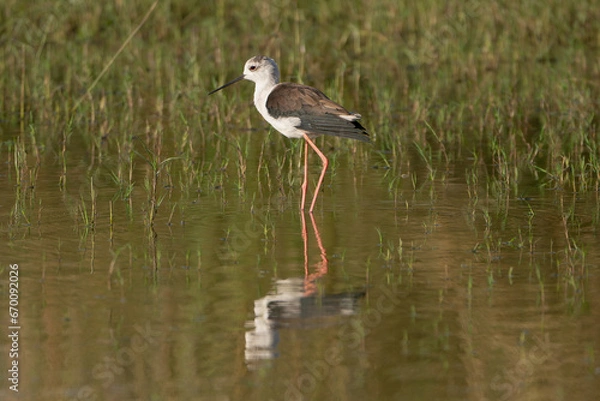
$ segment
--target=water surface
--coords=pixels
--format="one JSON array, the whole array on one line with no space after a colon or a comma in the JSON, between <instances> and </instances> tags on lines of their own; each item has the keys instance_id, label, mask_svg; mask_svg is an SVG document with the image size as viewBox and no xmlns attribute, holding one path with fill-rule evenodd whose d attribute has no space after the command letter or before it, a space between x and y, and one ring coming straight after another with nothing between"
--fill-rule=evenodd
<instances>
[{"instance_id":1,"label":"water surface","mask_svg":"<svg viewBox=\"0 0 600 401\"><path fill-rule=\"evenodd\" d=\"M20 390L18 397L4 385L0 392L3 399L69 400L116 399L284 400L444 399L448 400L593 399L600 381L598 291L600 286L597 230L598 206L596 193L581 195L532 186L525 197L504 192L495 198L487 188L467 184L469 163L435 166L439 176L429 180L429 170L416 167L400 172L381 167L381 155L375 153L363 163L350 163L342 157L327 181L313 217L298 210L299 188L286 183L285 192L262 196L255 172L249 172L244 192L231 179L222 186L190 194L167 194L161 203L153 225L147 224L147 194L140 187L133 201L117 199L108 177L99 174L95 180L97 215L92 224L84 224L82 206L90 212L89 178L74 171L63 189L58 185L59 167L49 162L41 166L34 188L4 192L0 199L3 237L3 298L7 303L8 263L18 263L20 291ZM15 188L11 167L3 166L2 188ZM8 355L9 344L2 340L2 353Z\"/></svg>"}]
</instances>

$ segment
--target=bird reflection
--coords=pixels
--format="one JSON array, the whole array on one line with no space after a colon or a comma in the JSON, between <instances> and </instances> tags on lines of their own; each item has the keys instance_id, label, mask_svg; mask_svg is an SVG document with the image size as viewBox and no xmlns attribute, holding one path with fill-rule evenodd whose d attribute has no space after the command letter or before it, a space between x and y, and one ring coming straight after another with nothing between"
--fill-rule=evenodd
<instances>
[{"instance_id":1,"label":"bird reflection","mask_svg":"<svg viewBox=\"0 0 600 401\"><path fill-rule=\"evenodd\" d=\"M362 291L333 294L327 294L317 291L317 281L328 273L328 263L327 254L322 242L319 230L312 213L309 215L317 245L320 251L320 260L314 265L314 269L310 269L309 262L308 232L305 214L301 212L302 228L302 234L304 249L304 277L296 277L283 280L276 280L270 293L254 302L254 320L246 323L249 329L245 334L246 345L245 358L249 368L253 368L262 360L267 360L277 357L277 345L279 341L279 328L303 328L320 327L336 323L331 321L331 317L352 315L356 313L358 299L365 295Z\"/></svg>"}]
</instances>

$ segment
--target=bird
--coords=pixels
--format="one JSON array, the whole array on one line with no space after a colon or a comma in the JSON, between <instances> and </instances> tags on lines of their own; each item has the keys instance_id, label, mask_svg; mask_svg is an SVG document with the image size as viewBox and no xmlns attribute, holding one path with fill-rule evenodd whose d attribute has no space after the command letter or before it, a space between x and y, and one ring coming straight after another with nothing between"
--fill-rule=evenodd
<instances>
[{"instance_id":1,"label":"bird","mask_svg":"<svg viewBox=\"0 0 600 401\"><path fill-rule=\"evenodd\" d=\"M318 89L305 85L287 82L280 83L280 72L277 64L272 58L262 55L251 57L245 64L243 74L207 94L211 95L244 79L255 83L255 89L253 99L255 107L264 119L280 133L289 138L301 138L305 139L304 160L304 178L301 188L302 192L300 205L300 209L304 212L308 185L308 151L309 145L322 161L322 168L309 209L309 214L313 212L329 163L327 158L314 142L314 138L323 135L328 135L357 140L370 143L370 137L367 131L358 121L362 115L349 111L329 98Z\"/></svg>"}]
</instances>

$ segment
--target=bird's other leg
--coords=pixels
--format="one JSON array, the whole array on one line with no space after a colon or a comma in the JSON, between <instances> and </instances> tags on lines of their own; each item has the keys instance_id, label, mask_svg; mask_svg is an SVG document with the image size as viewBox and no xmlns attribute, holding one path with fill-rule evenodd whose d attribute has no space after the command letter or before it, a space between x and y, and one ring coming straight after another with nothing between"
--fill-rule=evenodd
<instances>
[{"instance_id":1,"label":"bird's other leg","mask_svg":"<svg viewBox=\"0 0 600 401\"><path fill-rule=\"evenodd\" d=\"M319 194L320 188L324 179L325 174L327 170L329 162L327 158L319 149L315 144L309 137L308 135L304 134L304 138L307 144L310 145L320 158L323 164L322 170L315 190L314 196L310 206L309 213L313 212L316 201Z\"/></svg>"}]
</instances>

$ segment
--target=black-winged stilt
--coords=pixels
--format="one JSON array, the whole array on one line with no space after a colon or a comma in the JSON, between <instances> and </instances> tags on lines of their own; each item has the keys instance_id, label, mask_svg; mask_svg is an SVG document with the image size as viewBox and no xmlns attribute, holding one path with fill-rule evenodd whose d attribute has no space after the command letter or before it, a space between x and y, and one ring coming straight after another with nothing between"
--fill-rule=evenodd
<instances>
[{"instance_id":1,"label":"black-winged stilt","mask_svg":"<svg viewBox=\"0 0 600 401\"><path fill-rule=\"evenodd\" d=\"M308 181L308 146L310 145L322 161L323 166L309 211L312 214L328 165L328 160L312 140L319 135L329 135L371 142L366 129L357 121L361 118L360 114L350 112L340 105L331 100L319 90L309 86L292 83L279 83L280 75L278 67L274 60L265 56L255 56L247 61L242 75L210 92L209 96L214 93L244 79L255 82L254 104L257 109L264 119L278 131L289 138L305 138L305 158L304 179L302 189L301 209L304 210Z\"/></svg>"}]
</instances>

